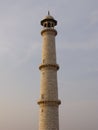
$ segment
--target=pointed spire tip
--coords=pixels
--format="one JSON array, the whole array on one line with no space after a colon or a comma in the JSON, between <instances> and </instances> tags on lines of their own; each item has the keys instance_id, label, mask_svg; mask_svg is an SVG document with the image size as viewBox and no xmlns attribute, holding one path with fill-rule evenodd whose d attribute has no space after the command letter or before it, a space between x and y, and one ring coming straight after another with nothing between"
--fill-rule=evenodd
<instances>
[{"instance_id":1,"label":"pointed spire tip","mask_svg":"<svg viewBox=\"0 0 98 130\"><path fill-rule=\"evenodd\" d=\"M48 15L50 15L50 11L48 11Z\"/></svg>"}]
</instances>

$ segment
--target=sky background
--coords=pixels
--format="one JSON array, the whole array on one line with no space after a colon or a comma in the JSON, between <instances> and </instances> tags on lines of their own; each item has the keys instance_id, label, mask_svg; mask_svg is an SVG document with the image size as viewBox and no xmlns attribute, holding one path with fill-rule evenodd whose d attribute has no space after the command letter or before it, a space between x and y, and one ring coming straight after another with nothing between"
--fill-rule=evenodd
<instances>
[{"instance_id":1,"label":"sky background","mask_svg":"<svg viewBox=\"0 0 98 130\"><path fill-rule=\"evenodd\" d=\"M58 32L56 39L57 61L60 66L60 70L58 72L59 99L61 99L62 103L59 110L60 122L60 130L98 130L98 0L0 0L0 130L38 130L39 107L36 102L39 98L40 80L40 72L38 68L41 62L42 40L40 33L42 28L40 22L47 14L48 10L50 10L51 15L59 22L56 28Z\"/></svg>"}]
</instances>

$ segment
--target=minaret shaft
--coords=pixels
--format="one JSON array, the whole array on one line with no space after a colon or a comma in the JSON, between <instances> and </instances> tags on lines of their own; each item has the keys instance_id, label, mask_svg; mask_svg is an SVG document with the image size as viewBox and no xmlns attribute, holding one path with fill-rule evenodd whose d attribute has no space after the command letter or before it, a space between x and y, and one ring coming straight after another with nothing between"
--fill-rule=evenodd
<instances>
[{"instance_id":1,"label":"minaret shaft","mask_svg":"<svg viewBox=\"0 0 98 130\"><path fill-rule=\"evenodd\" d=\"M56 20L54 20L52 16L48 15L47 18L42 21L41 22L42 26L44 26L44 28L41 32L42 37L43 37L42 54L42 62L39 68L41 72L40 93L40 98L38 102L38 103L40 107L39 127L39 130L59 130L59 116L58 107L61 102L58 99L58 90L57 75L57 71L59 68L58 64L56 62L56 56L55 39L56 34L57 36L57 32L54 28L54 27L57 23Z\"/></svg>"},{"instance_id":2,"label":"minaret shaft","mask_svg":"<svg viewBox=\"0 0 98 130\"><path fill-rule=\"evenodd\" d=\"M52 29L54 30L45 29L47 30L42 31L43 40L42 53L42 63L48 64L46 63L52 64L56 64L56 53L55 44L55 40L56 30Z\"/></svg>"}]
</instances>

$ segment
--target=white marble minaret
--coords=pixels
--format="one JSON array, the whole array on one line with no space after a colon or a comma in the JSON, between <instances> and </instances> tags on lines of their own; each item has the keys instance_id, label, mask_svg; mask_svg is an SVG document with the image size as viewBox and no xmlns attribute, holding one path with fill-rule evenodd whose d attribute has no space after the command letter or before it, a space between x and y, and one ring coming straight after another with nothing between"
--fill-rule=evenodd
<instances>
[{"instance_id":1,"label":"white marble minaret","mask_svg":"<svg viewBox=\"0 0 98 130\"><path fill-rule=\"evenodd\" d=\"M56 61L56 56L55 39L56 34L57 36L57 31L53 28L57 25L57 21L51 16L50 15L48 11L48 15L41 21L41 25L43 26L41 33L43 39L42 52L42 62L40 66L39 67L41 73L40 92L40 98L38 102L38 103L40 107L39 124L39 130L59 130L59 113L58 108L61 102L58 98L58 90L57 75L57 71L59 68L59 67Z\"/></svg>"}]
</instances>

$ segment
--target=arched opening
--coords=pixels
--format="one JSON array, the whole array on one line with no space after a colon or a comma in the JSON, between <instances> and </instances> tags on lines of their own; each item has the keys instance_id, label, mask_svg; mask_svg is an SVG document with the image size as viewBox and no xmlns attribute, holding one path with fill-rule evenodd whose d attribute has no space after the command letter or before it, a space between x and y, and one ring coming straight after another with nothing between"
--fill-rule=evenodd
<instances>
[{"instance_id":1,"label":"arched opening","mask_svg":"<svg viewBox=\"0 0 98 130\"><path fill-rule=\"evenodd\" d=\"M50 21L48 24L48 27L51 27Z\"/></svg>"}]
</instances>

